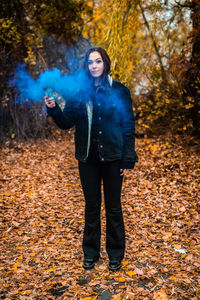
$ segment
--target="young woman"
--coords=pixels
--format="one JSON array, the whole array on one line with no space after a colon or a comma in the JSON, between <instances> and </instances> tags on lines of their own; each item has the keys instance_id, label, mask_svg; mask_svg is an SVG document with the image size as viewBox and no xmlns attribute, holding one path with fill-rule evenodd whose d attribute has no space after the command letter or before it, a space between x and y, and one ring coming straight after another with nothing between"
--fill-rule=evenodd
<instances>
[{"instance_id":1,"label":"young woman","mask_svg":"<svg viewBox=\"0 0 200 300\"><path fill-rule=\"evenodd\" d=\"M84 67L86 71L88 82L85 88L69 99L66 99L66 104L63 112L53 98L45 97L45 101L48 113L59 127L63 129L68 129L75 125L75 156L78 160L80 178L85 199L85 224L83 240L83 249L84 255L83 268L88 269L93 268L100 255L101 221L100 215L101 207L101 181L103 181L104 195L106 214L106 248L109 258L109 269L113 271L118 270L121 266L121 262L124 256L125 246L125 233L123 217L121 205L121 190L123 177L125 173L125 169L133 169L134 165L137 160L137 155L135 151L135 131L131 97L128 88L116 81L114 81L110 75L110 60L105 50L99 47L93 47L86 53Z\"/></svg>"}]
</instances>

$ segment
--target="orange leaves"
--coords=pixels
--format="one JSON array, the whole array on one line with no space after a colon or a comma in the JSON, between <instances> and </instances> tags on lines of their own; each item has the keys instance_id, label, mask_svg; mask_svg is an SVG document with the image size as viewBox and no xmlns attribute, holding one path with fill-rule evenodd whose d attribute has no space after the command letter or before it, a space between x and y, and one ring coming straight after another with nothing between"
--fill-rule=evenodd
<instances>
[{"instance_id":1,"label":"orange leaves","mask_svg":"<svg viewBox=\"0 0 200 300\"><path fill-rule=\"evenodd\" d=\"M117 272L109 272L108 267L108 258L105 245L105 230L106 224L104 207L102 207L102 226L101 257L93 270L87 271L83 270L82 265L83 254L81 245L84 226L84 202L80 184L76 161L73 156L73 145L65 141L53 141L49 144L41 141L34 144L23 144L23 152L14 148L2 148L3 178L10 178L10 173L13 180L8 180L3 187L0 205L0 217L2 221L3 238L0 245L0 257L1 261L0 274L2 282L1 286L7 298L11 299L15 295L26 298L36 298L47 299L59 297L66 299L94 299L105 296L115 299L158 299L163 300L183 298L194 299L199 294L198 279L198 271L200 267L200 262L198 257L199 249L199 216L198 189L199 155L181 147L169 140L155 139L140 139L136 141L140 159L134 170L126 173L122 194L124 216L127 240L125 258L122 262L122 268ZM34 197L27 197L28 191L34 193ZM52 164L52 158L56 160L56 164ZM7 159L15 159L15 165L11 161Z\"/></svg>"},{"instance_id":2,"label":"orange leaves","mask_svg":"<svg viewBox=\"0 0 200 300\"><path fill-rule=\"evenodd\" d=\"M118 280L120 282L125 282L126 281L125 278L121 277L119 277Z\"/></svg>"},{"instance_id":3,"label":"orange leaves","mask_svg":"<svg viewBox=\"0 0 200 300\"><path fill-rule=\"evenodd\" d=\"M23 291L22 294L25 295L29 296L32 292L32 290L28 290L30 289Z\"/></svg>"},{"instance_id":4,"label":"orange leaves","mask_svg":"<svg viewBox=\"0 0 200 300\"><path fill-rule=\"evenodd\" d=\"M163 239L166 240L170 239L172 237L173 233L171 232L164 232L163 235Z\"/></svg>"},{"instance_id":5,"label":"orange leaves","mask_svg":"<svg viewBox=\"0 0 200 300\"><path fill-rule=\"evenodd\" d=\"M126 273L128 274L127 275L131 277L137 275L137 272L135 271L130 271Z\"/></svg>"},{"instance_id":6,"label":"orange leaves","mask_svg":"<svg viewBox=\"0 0 200 300\"><path fill-rule=\"evenodd\" d=\"M123 261L122 262L122 266L127 266L129 263L130 262L125 260Z\"/></svg>"},{"instance_id":7,"label":"orange leaves","mask_svg":"<svg viewBox=\"0 0 200 300\"><path fill-rule=\"evenodd\" d=\"M16 262L13 266L13 269L16 273L17 270L20 266L21 265L20 262Z\"/></svg>"},{"instance_id":8,"label":"orange leaves","mask_svg":"<svg viewBox=\"0 0 200 300\"><path fill-rule=\"evenodd\" d=\"M94 5L93 1L88 1L87 4L89 7L93 7L93 3Z\"/></svg>"},{"instance_id":9,"label":"orange leaves","mask_svg":"<svg viewBox=\"0 0 200 300\"><path fill-rule=\"evenodd\" d=\"M11 193L5 193L6 198L7 197L11 196Z\"/></svg>"},{"instance_id":10,"label":"orange leaves","mask_svg":"<svg viewBox=\"0 0 200 300\"><path fill-rule=\"evenodd\" d=\"M23 230L19 230L17 231L20 236L23 235L24 231Z\"/></svg>"},{"instance_id":11,"label":"orange leaves","mask_svg":"<svg viewBox=\"0 0 200 300\"><path fill-rule=\"evenodd\" d=\"M93 297L84 297L80 299L82 300L96 300L98 298L95 296Z\"/></svg>"},{"instance_id":12,"label":"orange leaves","mask_svg":"<svg viewBox=\"0 0 200 300\"><path fill-rule=\"evenodd\" d=\"M50 274L51 274L51 272L55 273L55 266L54 266L46 271Z\"/></svg>"},{"instance_id":13,"label":"orange leaves","mask_svg":"<svg viewBox=\"0 0 200 300\"><path fill-rule=\"evenodd\" d=\"M164 289L162 289L156 292L156 290L153 295L153 300L169 300L169 298L166 293Z\"/></svg>"}]
</instances>

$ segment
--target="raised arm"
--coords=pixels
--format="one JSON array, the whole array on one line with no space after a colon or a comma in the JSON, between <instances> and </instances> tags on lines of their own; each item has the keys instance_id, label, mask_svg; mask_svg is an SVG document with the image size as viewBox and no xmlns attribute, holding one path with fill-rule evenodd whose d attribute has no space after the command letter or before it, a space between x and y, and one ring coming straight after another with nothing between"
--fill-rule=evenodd
<instances>
[{"instance_id":1,"label":"raised arm","mask_svg":"<svg viewBox=\"0 0 200 300\"><path fill-rule=\"evenodd\" d=\"M50 115L58 127L65 130L68 129L72 128L75 124L75 111L73 107L73 100L69 100L66 102L64 110L62 111L58 104L56 103L55 99L51 97L45 96L44 100L47 108L47 112L49 116Z\"/></svg>"}]
</instances>

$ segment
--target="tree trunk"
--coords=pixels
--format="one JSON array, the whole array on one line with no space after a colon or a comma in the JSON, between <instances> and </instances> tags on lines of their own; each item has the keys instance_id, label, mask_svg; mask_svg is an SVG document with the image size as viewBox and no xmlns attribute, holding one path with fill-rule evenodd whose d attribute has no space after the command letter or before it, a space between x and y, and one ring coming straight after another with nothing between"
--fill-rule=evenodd
<instances>
[{"instance_id":1,"label":"tree trunk","mask_svg":"<svg viewBox=\"0 0 200 300\"><path fill-rule=\"evenodd\" d=\"M200 114L199 116L200 108L200 102L199 104L200 98L200 4L199 0L194 0L189 2L190 10L191 8L192 30L192 51L190 63L190 67L187 72L186 76L185 89L187 92L187 96L192 97L193 99L193 104L194 104L190 111L190 115L193 123L194 131L195 135L200 135Z\"/></svg>"},{"instance_id":2,"label":"tree trunk","mask_svg":"<svg viewBox=\"0 0 200 300\"><path fill-rule=\"evenodd\" d=\"M155 37L154 37L149 24L145 15L144 9L143 8L140 2L140 7L143 19L145 23L145 25L149 32L150 37L151 37L154 49L160 64L161 72L163 84L166 86L167 84L167 78L165 70L163 65L161 56L159 52L159 49L156 42Z\"/></svg>"}]
</instances>

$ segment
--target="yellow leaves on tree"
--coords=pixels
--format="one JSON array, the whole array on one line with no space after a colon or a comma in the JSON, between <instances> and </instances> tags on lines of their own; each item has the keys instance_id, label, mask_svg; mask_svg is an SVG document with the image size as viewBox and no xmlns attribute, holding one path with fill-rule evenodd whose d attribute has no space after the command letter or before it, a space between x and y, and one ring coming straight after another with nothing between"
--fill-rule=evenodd
<instances>
[{"instance_id":1,"label":"yellow leaves on tree","mask_svg":"<svg viewBox=\"0 0 200 300\"><path fill-rule=\"evenodd\" d=\"M11 44L11 43L15 46L20 40L21 36L17 29L16 24L15 26L14 21L11 17L11 19L7 18L1 18L0 21L0 29L1 27L0 35L0 39L4 41L6 45L7 44Z\"/></svg>"},{"instance_id":2,"label":"yellow leaves on tree","mask_svg":"<svg viewBox=\"0 0 200 300\"><path fill-rule=\"evenodd\" d=\"M93 19L89 23L85 25L84 31L84 35L90 38L93 43L95 44L104 46L106 48L111 59L112 65L111 65L113 77L117 78L124 83L130 83L132 74L132 70L133 72L136 58L136 53L134 50L134 43L138 28L139 28L140 24L138 16L139 16L139 12L137 8L138 1L128 2L124 0L121 1L117 0L110 0L108 1L102 1L100 5L94 6L93 13Z\"/></svg>"}]
</instances>

